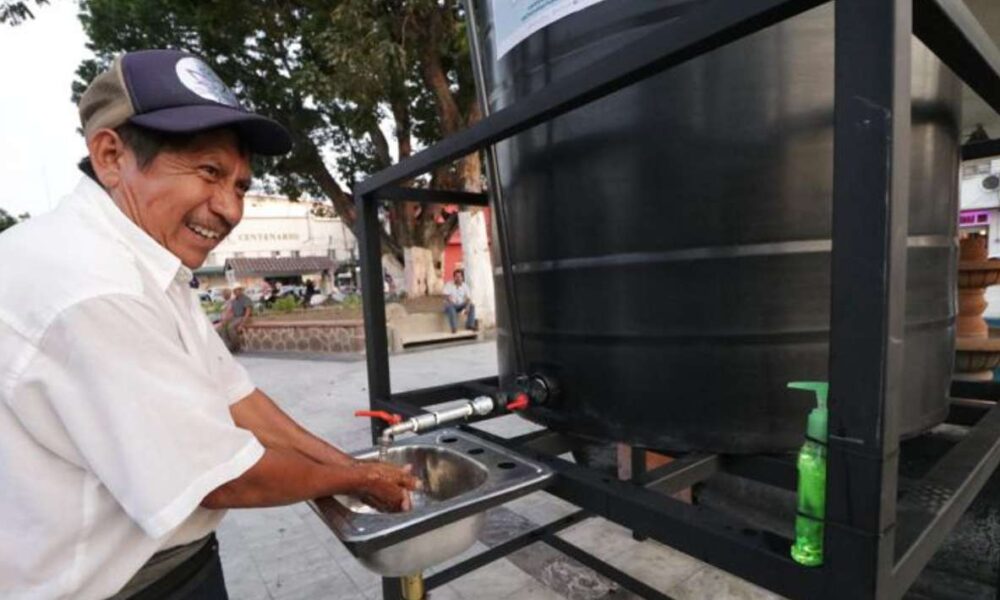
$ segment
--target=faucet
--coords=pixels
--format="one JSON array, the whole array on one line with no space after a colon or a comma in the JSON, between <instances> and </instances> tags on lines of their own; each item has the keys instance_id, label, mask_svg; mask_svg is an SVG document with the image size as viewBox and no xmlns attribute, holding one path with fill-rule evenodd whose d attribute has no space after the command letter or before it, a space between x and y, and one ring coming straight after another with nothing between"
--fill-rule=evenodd
<instances>
[{"instance_id":1,"label":"faucet","mask_svg":"<svg viewBox=\"0 0 1000 600\"><path fill-rule=\"evenodd\" d=\"M485 416L499 407L512 411L527 408L529 401L528 395L521 393L507 403L505 396L501 396L499 401L489 396L480 396L470 400L461 400L459 404L436 411L431 411L403 420L401 416L383 411L356 411L355 416L379 418L386 422L389 426L382 431L378 441L380 460L384 460L388 448L393 442L396 436L408 433L417 433L433 429L474 416Z\"/></svg>"}]
</instances>

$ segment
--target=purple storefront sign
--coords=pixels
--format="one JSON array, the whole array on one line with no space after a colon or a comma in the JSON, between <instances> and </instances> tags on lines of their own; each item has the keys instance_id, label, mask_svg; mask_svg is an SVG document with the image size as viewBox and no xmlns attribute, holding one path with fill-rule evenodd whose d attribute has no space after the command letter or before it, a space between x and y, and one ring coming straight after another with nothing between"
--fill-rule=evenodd
<instances>
[{"instance_id":1,"label":"purple storefront sign","mask_svg":"<svg viewBox=\"0 0 1000 600\"><path fill-rule=\"evenodd\" d=\"M986 210L970 210L968 211L961 211L959 219L959 226L964 227L968 227L988 225L990 211Z\"/></svg>"}]
</instances>

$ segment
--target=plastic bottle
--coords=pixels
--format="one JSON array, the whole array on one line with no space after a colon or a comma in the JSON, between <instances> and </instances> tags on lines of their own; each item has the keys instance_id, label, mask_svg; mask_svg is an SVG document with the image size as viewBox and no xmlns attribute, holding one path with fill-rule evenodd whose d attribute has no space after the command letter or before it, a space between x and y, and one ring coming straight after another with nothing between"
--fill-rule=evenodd
<instances>
[{"instance_id":1,"label":"plastic bottle","mask_svg":"<svg viewBox=\"0 0 1000 600\"><path fill-rule=\"evenodd\" d=\"M797 562L805 566L820 566L823 561L828 421L827 402L828 382L790 382L788 388L812 391L816 394L817 407L810 412L807 423L806 440L799 452L797 461L798 475L798 492L795 542L791 548L791 557Z\"/></svg>"}]
</instances>

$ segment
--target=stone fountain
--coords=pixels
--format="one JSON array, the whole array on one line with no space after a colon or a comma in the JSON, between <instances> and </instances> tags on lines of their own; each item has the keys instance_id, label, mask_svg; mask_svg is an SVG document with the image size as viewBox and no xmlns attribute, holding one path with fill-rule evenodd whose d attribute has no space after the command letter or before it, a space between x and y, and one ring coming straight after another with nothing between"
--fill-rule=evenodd
<instances>
[{"instance_id":1,"label":"stone fountain","mask_svg":"<svg viewBox=\"0 0 1000 600\"><path fill-rule=\"evenodd\" d=\"M979 235L971 235L960 240L958 289L959 295L956 348L957 353L954 378L960 380L984 381L993 380L993 370L1000 365L1000 338L995 339L989 338L989 327L983 316L987 303L985 293L987 288L1000 282L1000 260L988 260L987 237Z\"/></svg>"}]
</instances>

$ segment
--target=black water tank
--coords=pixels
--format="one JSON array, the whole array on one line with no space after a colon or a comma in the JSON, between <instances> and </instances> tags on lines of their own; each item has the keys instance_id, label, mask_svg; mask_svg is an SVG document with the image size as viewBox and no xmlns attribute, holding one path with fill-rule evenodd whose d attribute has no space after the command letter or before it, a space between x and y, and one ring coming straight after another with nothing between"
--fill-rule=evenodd
<instances>
[{"instance_id":1,"label":"black water tank","mask_svg":"<svg viewBox=\"0 0 1000 600\"><path fill-rule=\"evenodd\" d=\"M527 371L543 371L560 381L560 404L531 412L529 417L557 429L659 449L752 452L791 449L801 443L810 396L784 388L788 380L826 380L829 330L833 91L833 6L825 5L521 134L497 146L500 176ZM905 401L900 428L910 435L940 422L945 415L953 352L960 88L956 78L919 42L914 40L912 160L905 351ZM489 102L493 110L509 105L639 37L700 2L607 0L538 32L497 61L494 54L488 1L477 2ZM498 276L500 371L505 382L517 374L509 317L504 310L503 279Z\"/></svg>"}]
</instances>

